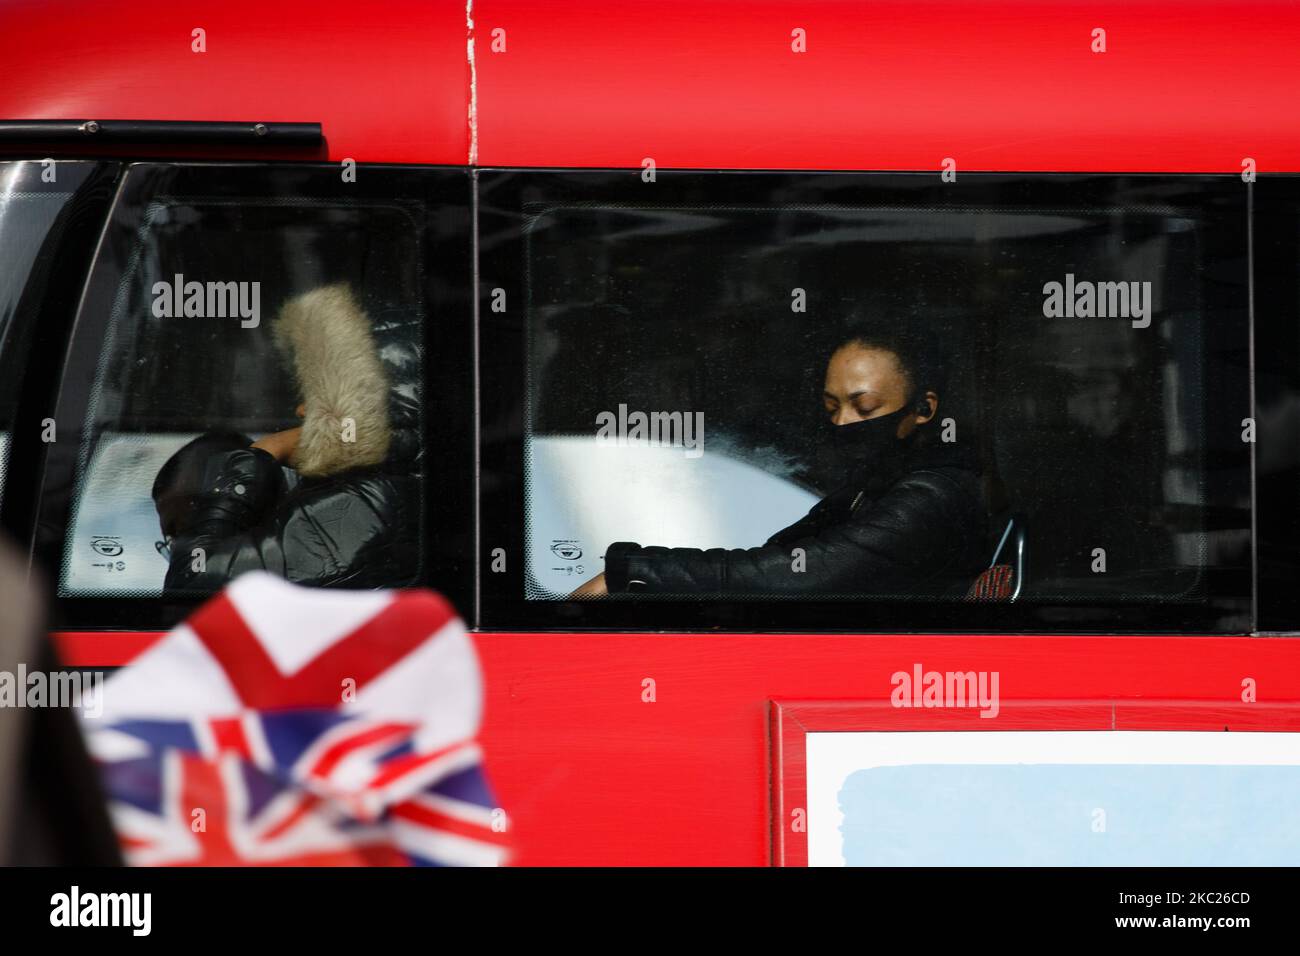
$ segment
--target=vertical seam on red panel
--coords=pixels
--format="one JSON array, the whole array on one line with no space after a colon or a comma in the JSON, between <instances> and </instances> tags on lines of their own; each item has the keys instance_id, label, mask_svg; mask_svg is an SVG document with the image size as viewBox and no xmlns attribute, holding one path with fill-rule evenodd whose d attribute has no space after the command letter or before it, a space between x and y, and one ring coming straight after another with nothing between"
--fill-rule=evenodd
<instances>
[{"instance_id":1,"label":"vertical seam on red panel","mask_svg":"<svg viewBox=\"0 0 1300 956\"><path fill-rule=\"evenodd\" d=\"M469 137L467 163L472 166L477 164L477 85L473 12L473 0L467 0L466 9L467 48L467 62L469 70L467 117Z\"/></svg>"}]
</instances>

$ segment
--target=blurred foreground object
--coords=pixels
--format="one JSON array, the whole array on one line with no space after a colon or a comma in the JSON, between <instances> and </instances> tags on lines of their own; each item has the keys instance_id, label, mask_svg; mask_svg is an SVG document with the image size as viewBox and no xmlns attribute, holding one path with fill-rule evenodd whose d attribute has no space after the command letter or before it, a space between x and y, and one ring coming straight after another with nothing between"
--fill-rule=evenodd
<instances>
[{"instance_id":1,"label":"blurred foreground object","mask_svg":"<svg viewBox=\"0 0 1300 956\"><path fill-rule=\"evenodd\" d=\"M105 812L98 780L70 710L45 699L40 707L18 702L18 694L26 697L28 676L39 675L47 681L59 668L51 646L42 631L43 619L39 589L28 582L26 563L0 538L0 681L8 682L9 692L0 696L0 865L113 865L122 862Z\"/></svg>"},{"instance_id":2,"label":"blurred foreground object","mask_svg":"<svg viewBox=\"0 0 1300 956\"><path fill-rule=\"evenodd\" d=\"M463 623L444 599L429 591L324 591L298 587L263 571L240 577L103 686L103 717L82 722L109 793L111 815L129 863L136 865L497 865L505 861L505 819L490 795L476 742L483 696L477 658Z\"/></svg>"}]
</instances>

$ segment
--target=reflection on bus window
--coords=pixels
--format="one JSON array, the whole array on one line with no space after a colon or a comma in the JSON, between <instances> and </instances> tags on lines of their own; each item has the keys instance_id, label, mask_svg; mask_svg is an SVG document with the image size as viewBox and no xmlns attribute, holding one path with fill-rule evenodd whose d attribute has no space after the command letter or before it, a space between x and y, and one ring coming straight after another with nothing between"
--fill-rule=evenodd
<instances>
[{"instance_id":1,"label":"reflection on bus window","mask_svg":"<svg viewBox=\"0 0 1300 956\"><path fill-rule=\"evenodd\" d=\"M49 265L40 261L41 249L46 249L58 216L73 194L69 190L34 191L32 187L39 183L42 166L35 162L0 163L0 496L5 485L25 349L17 341L22 330L16 328L19 305L25 294L32 295L31 284L40 279L40 267ZM48 178L55 164L44 167ZM73 177L69 174L63 178L68 183Z\"/></svg>"},{"instance_id":2,"label":"reflection on bus window","mask_svg":"<svg viewBox=\"0 0 1300 956\"><path fill-rule=\"evenodd\" d=\"M528 226L527 414L525 444L526 596L535 599L699 596L1140 602L1195 598L1211 565L1249 566L1249 501L1211 509L1210 480L1245 463L1240 436L1213 423L1240 420L1249 408L1247 382L1222 360L1204 295L1205 222L1177 210L1138 206L1072 210L907 208L653 208L614 204L541 209ZM1204 384L1212 374L1224 388L1212 397Z\"/></svg>"},{"instance_id":3,"label":"reflection on bus window","mask_svg":"<svg viewBox=\"0 0 1300 956\"><path fill-rule=\"evenodd\" d=\"M421 354L420 241L417 225L408 209L295 201L222 202L175 198L148 205L130 264L120 279L90 400L60 581L64 596L137 596L214 591L247 569L265 569L301 584L357 588L394 587L413 583L421 563Z\"/></svg>"}]
</instances>

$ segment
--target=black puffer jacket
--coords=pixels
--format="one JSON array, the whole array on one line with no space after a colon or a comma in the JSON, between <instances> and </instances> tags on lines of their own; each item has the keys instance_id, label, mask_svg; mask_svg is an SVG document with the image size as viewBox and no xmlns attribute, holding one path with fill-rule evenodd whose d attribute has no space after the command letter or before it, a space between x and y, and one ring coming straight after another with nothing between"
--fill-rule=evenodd
<instances>
[{"instance_id":1,"label":"black puffer jacket","mask_svg":"<svg viewBox=\"0 0 1300 956\"><path fill-rule=\"evenodd\" d=\"M960 596L988 563L988 516L984 505L978 466L951 445L938 444L909 452L895 472L886 476L856 468L850 481L818 502L804 518L772 536L763 547L733 550L648 547L626 542L612 544L606 551L605 580L609 591L691 595L703 594L838 597L927 594Z\"/></svg>"},{"instance_id":2,"label":"black puffer jacket","mask_svg":"<svg viewBox=\"0 0 1300 956\"><path fill-rule=\"evenodd\" d=\"M383 461L326 474L304 475L291 487L285 471L265 450L248 448L214 456L208 463L204 487L183 533L175 539L165 585L168 590L213 591L246 570L265 569L298 584L354 588L398 587L412 583L419 572L421 513L420 371L422 367L419 320L408 312L391 310L379 313L370 327L387 382L389 440ZM193 549L203 549L204 570L194 571ZM307 395L308 415L312 415L312 397Z\"/></svg>"}]
</instances>

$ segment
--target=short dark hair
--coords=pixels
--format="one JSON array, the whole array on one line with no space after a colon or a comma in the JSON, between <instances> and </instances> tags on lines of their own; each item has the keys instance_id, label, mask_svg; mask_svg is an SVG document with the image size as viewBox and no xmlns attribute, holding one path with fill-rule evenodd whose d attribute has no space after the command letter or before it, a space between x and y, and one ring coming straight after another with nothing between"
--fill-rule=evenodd
<instances>
[{"instance_id":1,"label":"short dark hair","mask_svg":"<svg viewBox=\"0 0 1300 956\"><path fill-rule=\"evenodd\" d=\"M253 443L250 437L232 429L219 428L210 430L186 443L166 461L156 476L151 492L160 521L161 530L165 536L174 536L190 512L194 498L201 491L207 462L214 455L248 447Z\"/></svg>"},{"instance_id":2,"label":"short dark hair","mask_svg":"<svg viewBox=\"0 0 1300 956\"><path fill-rule=\"evenodd\" d=\"M909 398L918 398L930 390L942 396L948 383L946 362L941 349L931 336L927 336L916 330L853 320L835 339L829 355L850 344L891 353L897 358L899 366L908 381Z\"/></svg>"}]
</instances>

